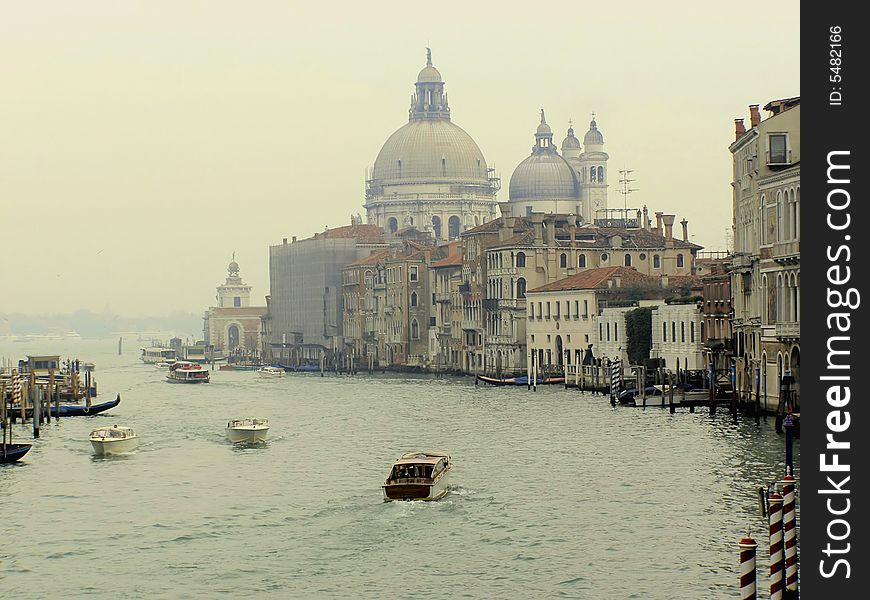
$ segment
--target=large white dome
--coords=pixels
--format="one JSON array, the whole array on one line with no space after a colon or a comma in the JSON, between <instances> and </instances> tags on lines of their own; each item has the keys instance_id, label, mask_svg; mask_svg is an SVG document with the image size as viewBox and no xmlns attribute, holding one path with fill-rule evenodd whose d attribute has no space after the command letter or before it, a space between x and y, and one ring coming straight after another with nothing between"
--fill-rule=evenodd
<instances>
[{"instance_id":1,"label":"large white dome","mask_svg":"<svg viewBox=\"0 0 870 600\"><path fill-rule=\"evenodd\" d=\"M378 154L372 173L372 179L379 183L446 182L484 184L488 182L487 166L481 150L468 133L447 119L420 119L408 122L389 137Z\"/></svg>"}]
</instances>

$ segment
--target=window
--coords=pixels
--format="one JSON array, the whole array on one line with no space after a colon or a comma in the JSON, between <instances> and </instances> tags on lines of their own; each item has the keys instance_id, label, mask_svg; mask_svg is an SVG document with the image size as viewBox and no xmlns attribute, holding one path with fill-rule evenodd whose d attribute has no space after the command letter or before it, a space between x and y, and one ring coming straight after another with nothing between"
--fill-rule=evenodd
<instances>
[{"instance_id":1,"label":"window","mask_svg":"<svg viewBox=\"0 0 870 600\"><path fill-rule=\"evenodd\" d=\"M667 342L667 323L663 321L662 326L662 340L663 342Z\"/></svg>"},{"instance_id":2,"label":"window","mask_svg":"<svg viewBox=\"0 0 870 600\"><path fill-rule=\"evenodd\" d=\"M388 228L391 233L395 233L397 231L398 227L398 222L396 218L391 216L388 220Z\"/></svg>"},{"instance_id":3,"label":"window","mask_svg":"<svg viewBox=\"0 0 870 600\"><path fill-rule=\"evenodd\" d=\"M597 169L598 179L599 182L604 182L604 170L603 166L599 166Z\"/></svg>"},{"instance_id":4,"label":"window","mask_svg":"<svg viewBox=\"0 0 870 600\"><path fill-rule=\"evenodd\" d=\"M542 303L540 302L538 302L538 319L540 320L542 317L543 319Z\"/></svg>"},{"instance_id":5,"label":"window","mask_svg":"<svg viewBox=\"0 0 870 600\"><path fill-rule=\"evenodd\" d=\"M525 267L526 265L526 257L524 253L522 252L518 252L516 256L516 267Z\"/></svg>"},{"instance_id":6,"label":"window","mask_svg":"<svg viewBox=\"0 0 870 600\"><path fill-rule=\"evenodd\" d=\"M417 320L413 319L411 322L411 340L419 340L419 325Z\"/></svg>"},{"instance_id":7,"label":"window","mask_svg":"<svg viewBox=\"0 0 870 600\"><path fill-rule=\"evenodd\" d=\"M684 258L683 254L677 254L676 260L676 264L677 268L683 268L684 266Z\"/></svg>"},{"instance_id":8,"label":"window","mask_svg":"<svg viewBox=\"0 0 870 600\"><path fill-rule=\"evenodd\" d=\"M607 253L602 253L601 256L601 262L604 263L608 261L609 257Z\"/></svg>"},{"instance_id":9,"label":"window","mask_svg":"<svg viewBox=\"0 0 870 600\"><path fill-rule=\"evenodd\" d=\"M561 302L559 301L555 301L555 318L560 318L561 314Z\"/></svg>"},{"instance_id":10,"label":"window","mask_svg":"<svg viewBox=\"0 0 870 600\"><path fill-rule=\"evenodd\" d=\"M455 215L448 218L448 235L451 240L459 237L460 231L460 218Z\"/></svg>"},{"instance_id":11,"label":"window","mask_svg":"<svg viewBox=\"0 0 870 600\"><path fill-rule=\"evenodd\" d=\"M534 313L535 315L534 308L534 304L535 303L531 302L529 304L529 319L534 319Z\"/></svg>"},{"instance_id":12,"label":"window","mask_svg":"<svg viewBox=\"0 0 870 600\"><path fill-rule=\"evenodd\" d=\"M418 267L416 266L411 266L410 269L410 281L414 282L418 281Z\"/></svg>"},{"instance_id":13,"label":"window","mask_svg":"<svg viewBox=\"0 0 870 600\"><path fill-rule=\"evenodd\" d=\"M660 256L658 255L654 255L653 258L653 268L657 269L661 267L660 262Z\"/></svg>"},{"instance_id":14,"label":"window","mask_svg":"<svg viewBox=\"0 0 870 600\"><path fill-rule=\"evenodd\" d=\"M593 167L590 167L590 181L595 183L596 179L596 169L593 165Z\"/></svg>"},{"instance_id":15,"label":"window","mask_svg":"<svg viewBox=\"0 0 870 600\"><path fill-rule=\"evenodd\" d=\"M693 320L691 323L690 321L690 342L694 343L695 341L695 324Z\"/></svg>"},{"instance_id":16,"label":"window","mask_svg":"<svg viewBox=\"0 0 870 600\"><path fill-rule=\"evenodd\" d=\"M632 258L630 254L626 253L624 256L624 266L628 267L632 266Z\"/></svg>"},{"instance_id":17,"label":"window","mask_svg":"<svg viewBox=\"0 0 870 600\"><path fill-rule=\"evenodd\" d=\"M239 297L234 297L233 300L233 306L236 307L241 307L241 298Z\"/></svg>"},{"instance_id":18,"label":"window","mask_svg":"<svg viewBox=\"0 0 870 600\"><path fill-rule=\"evenodd\" d=\"M551 316L551 306L549 301L547 302L546 303L546 317L548 320Z\"/></svg>"},{"instance_id":19,"label":"window","mask_svg":"<svg viewBox=\"0 0 870 600\"><path fill-rule=\"evenodd\" d=\"M614 341L618 341L618 322L615 322L614 325Z\"/></svg>"},{"instance_id":20,"label":"window","mask_svg":"<svg viewBox=\"0 0 870 600\"><path fill-rule=\"evenodd\" d=\"M560 267L562 268L566 268L567 266L567 255L563 252L560 256Z\"/></svg>"},{"instance_id":21,"label":"window","mask_svg":"<svg viewBox=\"0 0 870 600\"><path fill-rule=\"evenodd\" d=\"M610 341L611 337L611 331L610 322L607 322L606 326L607 338L606 336L607 341Z\"/></svg>"},{"instance_id":22,"label":"window","mask_svg":"<svg viewBox=\"0 0 870 600\"><path fill-rule=\"evenodd\" d=\"M588 300L584 300L584 306L583 319L588 318Z\"/></svg>"},{"instance_id":23,"label":"window","mask_svg":"<svg viewBox=\"0 0 870 600\"><path fill-rule=\"evenodd\" d=\"M579 318L579 301L576 301L575 299L575 306L574 315L574 319Z\"/></svg>"},{"instance_id":24,"label":"window","mask_svg":"<svg viewBox=\"0 0 870 600\"><path fill-rule=\"evenodd\" d=\"M580 254L578 258L578 267L581 268L585 268L586 266L586 255L584 254Z\"/></svg>"},{"instance_id":25,"label":"window","mask_svg":"<svg viewBox=\"0 0 870 600\"><path fill-rule=\"evenodd\" d=\"M685 344L686 339L685 338L685 323L683 320L681 323L681 342Z\"/></svg>"},{"instance_id":26,"label":"window","mask_svg":"<svg viewBox=\"0 0 870 600\"><path fill-rule=\"evenodd\" d=\"M412 292L412 293L410 297L410 306L413 307L417 307L418 305L418 297L416 292Z\"/></svg>"},{"instance_id":27,"label":"window","mask_svg":"<svg viewBox=\"0 0 870 600\"><path fill-rule=\"evenodd\" d=\"M518 278L517 283L516 294L517 298L526 298L526 280L523 278Z\"/></svg>"},{"instance_id":28,"label":"window","mask_svg":"<svg viewBox=\"0 0 870 600\"><path fill-rule=\"evenodd\" d=\"M787 143L787 134L771 134L768 136L769 152L769 159L768 164L788 164Z\"/></svg>"},{"instance_id":29,"label":"window","mask_svg":"<svg viewBox=\"0 0 870 600\"><path fill-rule=\"evenodd\" d=\"M642 261L646 260L647 257L645 253L640 253L639 255L639 259Z\"/></svg>"},{"instance_id":30,"label":"window","mask_svg":"<svg viewBox=\"0 0 870 600\"><path fill-rule=\"evenodd\" d=\"M671 338L672 342L676 342L676 323L672 321L671 326Z\"/></svg>"},{"instance_id":31,"label":"window","mask_svg":"<svg viewBox=\"0 0 870 600\"><path fill-rule=\"evenodd\" d=\"M599 340L603 340L603 323L599 323Z\"/></svg>"}]
</instances>

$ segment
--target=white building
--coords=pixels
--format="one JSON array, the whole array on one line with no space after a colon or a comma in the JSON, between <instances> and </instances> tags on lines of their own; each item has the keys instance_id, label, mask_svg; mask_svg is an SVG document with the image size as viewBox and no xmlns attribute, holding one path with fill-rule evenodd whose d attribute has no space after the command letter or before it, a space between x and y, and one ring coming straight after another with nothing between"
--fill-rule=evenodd
<instances>
[{"instance_id":1,"label":"white building","mask_svg":"<svg viewBox=\"0 0 870 600\"><path fill-rule=\"evenodd\" d=\"M251 286L244 284L239 274L239 266L233 258L228 267L228 276L225 283L217 287L216 306L209 308L205 315L204 338L206 343L228 354L237 351L260 351L262 344L262 318L268 310L265 306L250 306Z\"/></svg>"},{"instance_id":2,"label":"white building","mask_svg":"<svg viewBox=\"0 0 870 600\"><path fill-rule=\"evenodd\" d=\"M662 304L652 314L652 348L649 357L663 359L665 368L672 370L676 369L701 370L706 369L707 360L704 352L703 309L697 303L679 304Z\"/></svg>"}]
</instances>

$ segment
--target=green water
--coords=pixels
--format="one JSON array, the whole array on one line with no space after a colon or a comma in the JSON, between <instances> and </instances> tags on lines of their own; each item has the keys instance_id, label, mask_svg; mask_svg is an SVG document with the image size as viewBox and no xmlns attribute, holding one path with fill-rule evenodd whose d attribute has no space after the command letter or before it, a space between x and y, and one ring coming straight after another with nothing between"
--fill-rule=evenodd
<instances>
[{"instance_id":1,"label":"green water","mask_svg":"<svg viewBox=\"0 0 870 600\"><path fill-rule=\"evenodd\" d=\"M446 598L733 599L737 590L737 541L751 526L763 555L767 547L753 489L783 473L783 441L769 423L681 411L611 407L606 399L555 386L540 389L475 387L471 378L343 377L289 374L283 379L260 379L256 373L214 371L209 385L172 385L163 381L165 372L138 362L135 347L117 357L117 340L0 344L0 356L19 358L28 353L63 353L96 363L101 402L122 394L121 405L102 416L70 418L45 426L33 449L18 465L0 466L0 595L4 598L261 598ZM455 461L449 495L437 503L383 503L380 486L396 456L416 449L448 451ZM97 458L86 437L95 427L115 423L136 428L141 447L130 455ZM224 427L230 417L261 416L271 420L270 441L264 447L236 448L224 441ZM30 426L15 425L16 440L30 439ZM764 588L765 557L759 556L759 580Z\"/></svg>"}]
</instances>

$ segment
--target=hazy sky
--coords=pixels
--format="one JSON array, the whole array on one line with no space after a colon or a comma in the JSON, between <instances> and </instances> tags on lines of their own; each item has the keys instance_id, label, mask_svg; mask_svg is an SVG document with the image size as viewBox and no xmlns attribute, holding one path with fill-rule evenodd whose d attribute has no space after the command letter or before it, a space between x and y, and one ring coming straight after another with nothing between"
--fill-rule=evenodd
<instances>
[{"instance_id":1,"label":"hazy sky","mask_svg":"<svg viewBox=\"0 0 870 600\"><path fill-rule=\"evenodd\" d=\"M62 312L83 308L136 315L202 310L211 305L233 251L259 305L268 291L268 246L293 235L301 237L348 223L351 212L364 215L364 176L387 137L406 122L409 99L428 44L446 83L453 120L472 136L504 181L498 200L506 200L511 170L529 154L542 106L560 144L571 118L581 140L594 110L610 157L610 206L623 205L615 186L617 169L633 168L638 190L628 203L687 217L692 240L710 249L723 249L731 217L730 156L734 117L748 117L748 104L799 95L799 2L780 3L774 9L752 2L459 2L122 1L80 0L76 2L2 2L0 12L0 312Z\"/></svg>"}]
</instances>

